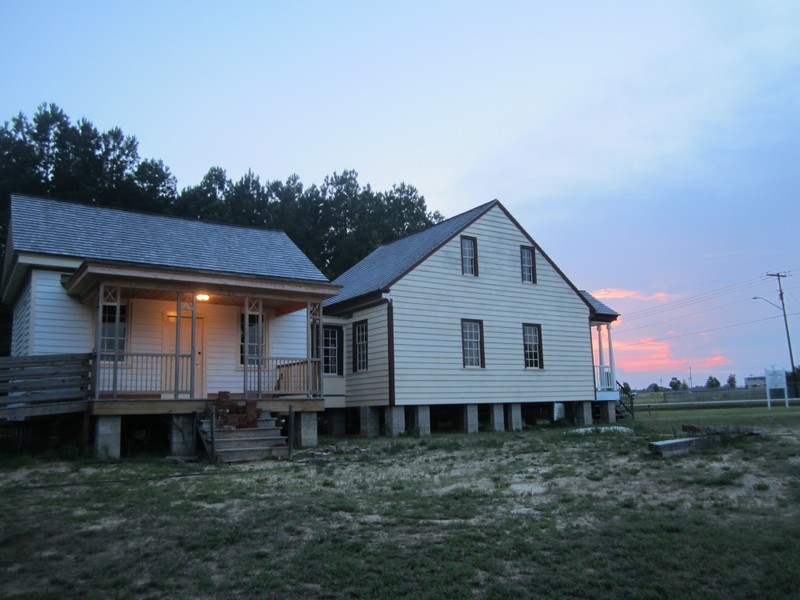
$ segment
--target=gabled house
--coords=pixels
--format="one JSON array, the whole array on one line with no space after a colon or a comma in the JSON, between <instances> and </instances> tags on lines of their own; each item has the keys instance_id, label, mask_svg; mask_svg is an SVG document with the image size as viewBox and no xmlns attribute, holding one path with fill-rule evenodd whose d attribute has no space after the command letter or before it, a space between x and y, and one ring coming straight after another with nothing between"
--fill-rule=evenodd
<instances>
[{"instance_id":1,"label":"gabled house","mask_svg":"<svg viewBox=\"0 0 800 600\"><path fill-rule=\"evenodd\" d=\"M566 417L579 424L592 423L593 416L613 422L618 399L609 326L619 315L585 292L579 291L499 201L491 201L416 234L380 247L333 282L342 287L338 295L324 302L323 363L328 425L335 434L343 431L346 416L357 409L361 434L377 435L382 425L387 435L396 435L411 427L423 434L431 431L431 418L455 420L467 432L477 431L481 421L494 430L519 430L524 420L552 416L557 403L565 407ZM597 327L598 348L593 348L591 327Z\"/></svg>"},{"instance_id":2,"label":"gabled house","mask_svg":"<svg viewBox=\"0 0 800 600\"><path fill-rule=\"evenodd\" d=\"M256 400L261 411L285 412L290 403L299 413L301 444L316 444L317 412L324 410L319 358L314 351L321 346L321 303L338 290L281 231L225 225L21 195L10 196L10 219L2 284L2 301L13 306L12 356L88 353L92 357L91 397L69 409L84 411L93 428L96 452L113 457L120 455L120 432L126 418L138 415L161 415L171 419L171 452L187 454L193 442L192 416L220 391L228 391L235 397ZM20 415L55 414L66 406L33 403L15 409Z\"/></svg>"}]
</instances>

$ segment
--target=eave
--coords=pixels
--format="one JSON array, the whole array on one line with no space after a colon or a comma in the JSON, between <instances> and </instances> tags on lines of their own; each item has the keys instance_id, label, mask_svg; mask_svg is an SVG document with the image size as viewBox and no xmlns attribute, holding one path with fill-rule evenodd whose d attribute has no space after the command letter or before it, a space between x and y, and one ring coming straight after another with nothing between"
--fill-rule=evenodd
<instances>
[{"instance_id":1,"label":"eave","mask_svg":"<svg viewBox=\"0 0 800 600\"><path fill-rule=\"evenodd\" d=\"M340 287L326 282L259 277L152 267L86 261L81 264L77 271L62 282L68 294L84 302L95 295L100 284L115 286L132 290L145 291L166 296L171 292L181 291L197 293L201 292L220 297L247 297L264 299L274 304L311 301L320 302L337 294Z\"/></svg>"}]
</instances>

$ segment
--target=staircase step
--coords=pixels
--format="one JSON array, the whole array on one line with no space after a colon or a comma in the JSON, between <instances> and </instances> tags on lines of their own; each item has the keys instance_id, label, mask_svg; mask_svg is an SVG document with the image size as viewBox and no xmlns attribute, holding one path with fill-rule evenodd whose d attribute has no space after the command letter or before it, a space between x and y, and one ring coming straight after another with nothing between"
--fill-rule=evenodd
<instances>
[{"instance_id":1,"label":"staircase step","mask_svg":"<svg viewBox=\"0 0 800 600\"><path fill-rule=\"evenodd\" d=\"M217 440L226 439L242 439L280 436L280 429L275 427L265 428L258 427L256 428L227 429L220 428L215 431L215 436Z\"/></svg>"},{"instance_id":2,"label":"staircase step","mask_svg":"<svg viewBox=\"0 0 800 600\"><path fill-rule=\"evenodd\" d=\"M217 450L224 449L250 448L259 447L277 447L286 445L286 438L281 436L272 436L268 437L233 439L215 439Z\"/></svg>"},{"instance_id":3,"label":"staircase step","mask_svg":"<svg viewBox=\"0 0 800 600\"><path fill-rule=\"evenodd\" d=\"M220 461L228 463L253 461L288 456L289 452L288 446L281 446L277 447L269 447L245 448L222 450L218 450L217 454Z\"/></svg>"}]
</instances>

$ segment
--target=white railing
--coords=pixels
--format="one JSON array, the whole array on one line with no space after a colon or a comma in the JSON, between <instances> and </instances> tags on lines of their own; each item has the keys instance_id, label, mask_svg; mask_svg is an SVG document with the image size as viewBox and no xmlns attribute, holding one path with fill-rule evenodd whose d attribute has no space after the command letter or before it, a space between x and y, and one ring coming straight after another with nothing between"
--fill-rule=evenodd
<instances>
[{"instance_id":1,"label":"white railing","mask_svg":"<svg viewBox=\"0 0 800 600\"><path fill-rule=\"evenodd\" d=\"M123 353L119 355L119 361L101 361L98 371L97 391L101 395L114 397L119 394L166 395L190 396L194 393L191 374L192 354Z\"/></svg>"},{"instance_id":2,"label":"white railing","mask_svg":"<svg viewBox=\"0 0 800 600\"><path fill-rule=\"evenodd\" d=\"M606 365L595 365L595 375L596 389L599 391L604 391L615 390L616 388L613 367Z\"/></svg>"},{"instance_id":3,"label":"white railing","mask_svg":"<svg viewBox=\"0 0 800 600\"><path fill-rule=\"evenodd\" d=\"M192 354L177 355L162 353L123 353L118 356L119 361L101 361L97 373L97 392L99 396L110 397L138 395L147 396L193 398L196 394L192 380ZM320 360L292 357L272 357L264 360L250 359L243 377L244 394L248 397L270 397L286 395L311 397L321 395Z\"/></svg>"}]
</instances>

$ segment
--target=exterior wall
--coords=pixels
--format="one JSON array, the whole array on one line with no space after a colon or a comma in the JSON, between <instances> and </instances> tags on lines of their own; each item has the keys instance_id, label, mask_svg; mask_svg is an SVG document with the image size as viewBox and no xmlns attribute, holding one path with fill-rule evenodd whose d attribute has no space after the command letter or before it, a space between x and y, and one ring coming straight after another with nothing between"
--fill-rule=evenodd
<instances>
[{"instance_id":1,"label":"exterior wall","mask_svg":"<svg viewBox=\"0 0 800 600\"><path fill-rule=\"evenodd\" d=\"M307 341L308 335L306 331L307 319L307 313L304 309L298 311L270 319L268 324L269 336L269 355L276 357L307 357Z\"/></svg>"},{"instance_id":2,"label":"exterior wall","mask_svg":"<svg viewBox=\"0 0 800 600\"><path fill-rule=\"evenodd\" d=\"M387 304L382 304L356 312L344 327L344 370L347 380L347 394L346 403L347 407L370 406L385 406L389 404L389 373L387 315ZM353 373L353 328L352 324L367 319L368 327L368 367L366 371Z\"/></svg>"},{"instance_id":3,"label":"exterior wall","mask_svg":"<svg viewBox=\"0 0 800 600\"><path fill-rule=\"evenodd\" d=\"M461 233L477 239L479 276L462 275L460 240L458 235L393 286L390 294L394 308L396 404L401 405L459 404L505 402L594 401L594 378L589 323L589 309L573 289L540 253L536 253L537 284L521 282L520 247L531 243L499 208L495 208ZM463 367L461 332L461 319L483 320L485 368ZM522 323L541 324L544 369L525 368L523 354Z\"/></svg>"},{"instance_id":4,"label":"exterior wall","mask_svg":"<svg viewBox=\"0 0 800 600\"><path fill-rule=\"evenodd\" d=\"M25 356L30 354L31 322L31 285L28 280L13 307L12 327L11 356Z\"/></svg>"},{"instance_id":5,"label":"exterior wall","mask_svg":"<svg viewBox=\"0 0 800 600\"><path fill-rule=\"evenodd\" d=\"M61 284L61 272L33 270L31 274L30 340L29 353L35 355L65 353L83 353L92 351L92 309L69 297Z\"/></svg>"}]
</instances>

